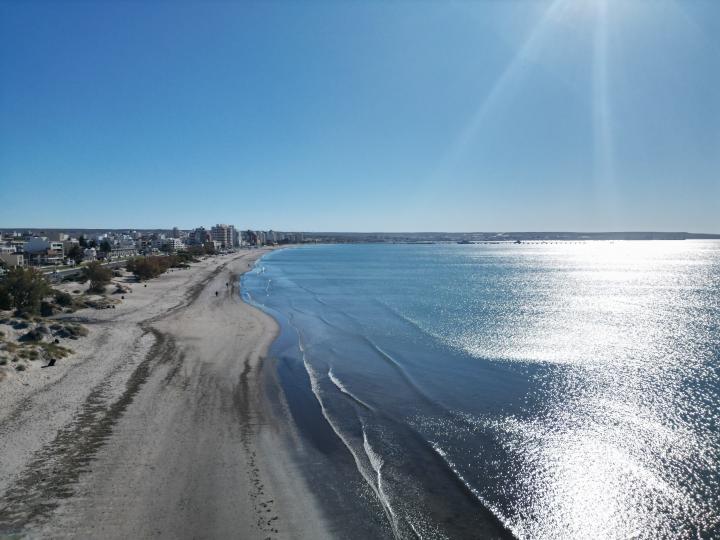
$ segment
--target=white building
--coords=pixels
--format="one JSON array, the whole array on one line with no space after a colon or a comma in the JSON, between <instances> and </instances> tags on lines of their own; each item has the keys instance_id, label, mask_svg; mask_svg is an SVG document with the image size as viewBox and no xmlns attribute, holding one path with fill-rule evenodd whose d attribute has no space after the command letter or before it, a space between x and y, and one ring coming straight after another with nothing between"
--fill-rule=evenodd
<instances>
[{"instance_id":1,"label":"white building","mask_svg":"<svg viewBox=\"0 0 720 540\"><path fill-rule=\"evenodd\" d=\"M90 262L98 260L97 259L97 250L94 248L86 248L83 253L84 255L83 260L86 261Z\"/></svg>"},{"instance_id":2,"label":"white building","mask_svg":"<svg viewBox=\"0 0 720 540\"><path fill-rule=\"evenodd\" d=\"M184 243L178 238L167 238L163 240L163 246L166 251L174 253L183 250L185 247Z\"/></svg>"},{"instance_id":3,"label":"white building","mask_svg":"<svg viewBox=\"0 0 720 540\"><path fill-rule=\"evenodd\" d=\"M235 247L235 229L233 225L219 224L211 228L211 236L212 240L219 242L223 248L228 249Z\"/></svg>"}]
</instances>

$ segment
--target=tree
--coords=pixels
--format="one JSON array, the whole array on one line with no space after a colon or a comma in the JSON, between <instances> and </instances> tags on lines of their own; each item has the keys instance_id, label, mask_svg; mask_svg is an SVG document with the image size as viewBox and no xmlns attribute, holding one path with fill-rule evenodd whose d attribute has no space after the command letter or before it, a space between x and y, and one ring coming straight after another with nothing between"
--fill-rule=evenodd
<instances>
[{"instance_id":1,"label":"tree","mask_svg":"<svg viewBox=\"0 0 720 540\"><path fill-rule=\"evenodd\" d=\"M88 247L88 243L87 240L84 235L81 235L79 238L79 246L83 248L87 248Z\"/></svg>"},{"instance_id":2,"label":"tree","mask_svg":"<svg viewBox=\"0 0 720 540\"><path fill-rule=\"evenodd\" d=\"M205 250L203 246L199 246L196 245L187 247L187 251L192 257L194 259L201 256L205 254Z\"/></svg>"},{"instance_id":3,"label":"tree","mask_svg":"<svg viewBox=\"0 0 720 540\"><path fill-rule=\"evenodd\" d=\"M112 249L112 246L110 242L106 239L104 239L100 244L100 251L107 253L110 253Z\"/></svg>"},{"instance_id":4,"label":"tree","mask_svg":"<svg viewBox=\"0 0 720 540\"><path fill-rule=\"evenodd\" d=\"M94 240L89 240L91 241L87 242L87 247L93 248L97 247L97 242Z\"/></svg>"},{"instance_id":5,"label":"tree","mask_svg":"<svg viewBox=\"0 0 720 540\"><path fill-rule=\"evenodd\" d=\"M68 252L67 257L74 260L77 265L83 260L84 256L83 250L80 245L76 244L70 248Z\"/></svg>"},{"instance_id":6,"label":"tree","mask_svg":"<svg viewBox=\"0 0 720 540\"><path fill-rule=\"evenodd\" d=\"M159 264L158 257L138 257L128 262L127 268L140 280L145 280L153 278L159 275L164 271Z\"/></svg>"},{"instance_id":7,"label":"tree","mask_svg":"<svg viewBox=\"0 0 720 540\"><path fill-rule=\"evenodd\" d=\"M83 274L90 282L90 286L88 290L91 292L100 293L104 292L106 285L110 282L112 275L111 270L105 267L98 262L92 262L83 268Z\"/></svg>"},{"instance_id":8,"label":"tree","mask_svg":"<svg viewBox=\"0 0 720 540\"><path fill-rule=\"evenodd\" d=\"M10 298L10 304L21 314L38 314L40 311L40 306L43 298L51 293L51 288L41 273L33 269L17 267L10 270L8 272L0 283L0 302L7 304L7 299Z\"/></svg>"}]
</instances>

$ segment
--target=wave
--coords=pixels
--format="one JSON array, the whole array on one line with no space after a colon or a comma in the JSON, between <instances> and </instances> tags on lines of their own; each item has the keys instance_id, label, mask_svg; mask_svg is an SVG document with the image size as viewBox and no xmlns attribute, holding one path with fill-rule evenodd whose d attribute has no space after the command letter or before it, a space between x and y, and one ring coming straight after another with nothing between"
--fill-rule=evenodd
<instances>
[{"instance_id":1,"label":"wave","mask_svg":"<svg viewBox=\"0 0 720 540\"><path fill-rule=\"evenodd\" d=\"M305 286L302 285L294 281L293 280L293 284L299 288L307 292L311 295L313 299L319 303L324 306L328 306L328 304L320 298L319 294Z\"/></svg>"},{"instance_id":2,"label":"wave","mask_svg":"<svg viewBox=\"0 0 720 540\"><path fill-rule=\"evenodd\" d=\"M476 499L478 503L490 512L502 525L506 530L511 532L514 536L518 538L522 537L514 524L504 516L500 509L491 503L473 486L468 482L448 455L446 451L437 443L433 441L428 442L437 455L443 460L449 469L454 475Z\"/></svg>"},{"instance_id":3,"label":"wave","mask_svg":"<svg viewBox=\"0 0 720 540\"><path fill-rule=\"evenodd\" d=\"M368 337L364 335L360 337L373 348L400 376L413 390L421 399L435 408L448 412L447 408L442 405L426 394L397 360Z\"/></svg>"},{"instance_id":4,"label":"wave","mask_svg":"<svg viewBox=\"0 0 720 540\"><path fill-rule=\"evenodd\" d=\"M361 422L363 437L363 448L370 464L376 474L377 490L378 497L383 505L387 509L393 530L397 538L400 527L398 518L391 504L384 487L382 472L384 461L380 455L374 451L369 442L366 430L364 423ZM421 538L413 526L411 522L407 522L416 538Z\"/></svg>"},{"instance_id":5,"label":"wave","mask_svg":"<svg viewBox=\"0 0 720 540\"><path fill-rule=\"evenodd\" d=\"M421 333L432 339L445 343L446 339L441 335L430 331L414 319L401 312L397 309L378 299L374 299L377 304L381 306L390 313L408 324Z\"/></svg>"},{"instance_id":6,"label":"wave","mask_svg":"<svg viewBox=\"0 0 720 540\"><path fill-rule=\"evenodd\" d=\"M376 410L374 408L349 391L345 386L336 376L331 369L328 372L328 376L331 381L342 393L346 395L350 398L356 403L362 407L370 411L374 412Z\"/></svg>"},{"instance_id":7,"label":"wave","mask_svg":"<svg viewBox=\"0 0 720 540\"><path fill-rule=\"evenodd\" d=\"M393 531L394 537L401 538L397 524L394 511L390 505L389 501L381 491L370 473L369 469L374 470L372 463L370 463L370 459L366 453L361 454L332 419L325 405L321 396L321 391L318 374L308 361L307 356L303 350L302 355L302 359L311 384L311 389L317 400L320 406L323 416L335 434L348 450L353 457L357 470L368 485L372 490L381 504ZM364 427L361 422L363 436L366 437ZM369 463L363 464L362 455Z\"/></svg>"}]
</instances>

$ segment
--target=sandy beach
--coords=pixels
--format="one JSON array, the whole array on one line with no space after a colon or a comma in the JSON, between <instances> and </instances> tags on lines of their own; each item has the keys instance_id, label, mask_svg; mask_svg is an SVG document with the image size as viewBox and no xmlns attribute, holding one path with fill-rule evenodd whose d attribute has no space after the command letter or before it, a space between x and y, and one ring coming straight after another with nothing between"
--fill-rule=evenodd
<instances>
[{"instance_id":1,"label":"sandy beach","mask_svg":"<svg viewBox=\"0 0 720 540\"><path fill-rule=\"evenodd\" d=\"M262 382L272 379L261 367L278 329L271 317L240 300L238 279L266 250L253 251L208 259L141 284L132 284L132 292L114 309L79 311L67 316L86 325L90 335L71 344L75 353L51 369L16 374L0 383L0 494L0 535L20 533L41 537L108 538L227 538L319 538L329 536L322 517L286 450L289 425L270 411Z\"/></svg>"}]
</instances>

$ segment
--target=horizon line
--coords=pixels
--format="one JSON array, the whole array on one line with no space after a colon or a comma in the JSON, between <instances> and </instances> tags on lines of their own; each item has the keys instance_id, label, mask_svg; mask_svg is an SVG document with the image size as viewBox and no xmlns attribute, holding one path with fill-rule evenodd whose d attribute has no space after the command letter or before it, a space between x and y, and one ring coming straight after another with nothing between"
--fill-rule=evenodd
<instances>
[{"instance_id":1,"label":"horizon line","mask_svg":"<svg viewBox=\"0 0 720 540\"><path fill-rule=\"evenodd\" d=\"M603 234L680 234L720 236L720 232L703 232L676 230L652 230L648 229L628 230L606 230L588 231L567 229L543 230L472 230L464 231L442 230L396 231L381 231L321 230L283 229L241 228L233 225L238 231L249 230L264 230L282 232L301 232L307 234L363 234L367 235L388 234L519 234L590 234L594 235ZM23 231L27 230L50 231L70 230L72 231L95 230L121 231L128 230L166 230L171 231L176 226L165 227L36 227L0 227L0 231ZM178 226L178 230L187 231L193 230L199 227L182 228Z\"/></svg>"}]
</instances>

